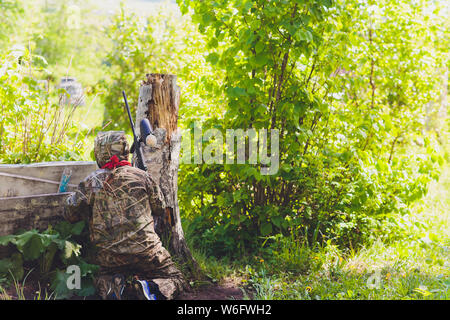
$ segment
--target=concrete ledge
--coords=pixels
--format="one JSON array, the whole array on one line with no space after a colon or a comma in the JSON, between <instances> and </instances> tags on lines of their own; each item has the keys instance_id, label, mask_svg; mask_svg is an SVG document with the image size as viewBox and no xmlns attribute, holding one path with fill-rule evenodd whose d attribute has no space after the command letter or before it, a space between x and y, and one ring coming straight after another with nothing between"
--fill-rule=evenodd
<instances>
[{"instance_id":1,"label":"concrete ledge","mask_svg":"<svg viewBox=\"0 0 450 320\"><path fill-rule=\"evenodd\" d=\"M64 208L65 200L71 192L61 193L57 193L63 171L67 168L72 170L72 174L68 191L74 190L81 180L97 169L97 164L93 162L71 161L62 161L58 162L48 162L20 165L0 164L0 236L17 233L18 231L36 229L42 231L46 229L50 224L53 225L63 220L62 216ZM7 247L0 247L0 259L7 254Z\"/></svg>"},{"instance_id":2,"label":"concrete ledge","mask_svg":"<svg viewBox=\"0 0 450 320\"><path fill-rule=\"evenodd\" d=\"M70 183L68 191L73 191L79 183L82 180L90 173L96 170L97 166L96 162L78 161L61 161L57 162L46 162L31 164L0 164L0 197L11 197L44 194L57 193L63 170L67 168L72 170L72 175L69 182Z\"/></svg>"},{"instance_id":3,"label":"concrete ledge","mask_svg":"<svg viewBox=\"0 0 450 320\"><path fill-rule=\"evenodd\" d=\"M63 214L65 199L70 195L70 191L65 193L43 194L41 195L0 198L0 236L13 234L22 230L27 230L36 229L42 231L46 229L50 225L54 225L63 219L62 214ZM0 259L9 256L8 247L4 247L0 246Z\"/></svg>"},{"instance_id":4,"label":"concrete ledge","mask_svg":"<svg viewBox=\"0 0 450 320\"><path fill-rule=\"evenodd\" d=\"M12 234L20 230L30 230L32 229L45 230L49 224L54 224L62 220L65 200L70 193L64 193L45 194L32 196L24 196L4 198L0 198L0 236Z\"/></svg>"}]
</instances>

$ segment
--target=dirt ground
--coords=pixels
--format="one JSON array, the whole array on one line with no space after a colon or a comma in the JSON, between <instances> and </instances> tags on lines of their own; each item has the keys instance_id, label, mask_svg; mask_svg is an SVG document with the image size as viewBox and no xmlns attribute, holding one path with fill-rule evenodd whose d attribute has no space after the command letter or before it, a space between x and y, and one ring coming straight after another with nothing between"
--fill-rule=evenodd
<instances>
[{"instance_id":1,"label":"dirt ground","mask_svg":"<svg viewBox=\"0 0 450 320\"><path fill-rule=\"evenodd\" d=\"M198 288L193 289L192 292L185 292L180 295L176 300L242 300L244 297L243 292L233 281L229 280L225 280L219 285L216 284L204 285Z\"/></svg>"},{"instance_id":2,"label":"dirt ground","mask_svg":"<svg viewBox=\"0 0 450 320\"><path fill-rule=\"evenodd\" d=\"M242 300L244 297L243 291L231 280L225 280L220 284L206 284L192 289L188 292L183 292L179 297L178 295L177 300ZM11 286L6 291L6 295L0 293L0 300L9 299L15 300L18 299L35 300L39 299L46 300L45 293L48 292L47 299L51 291L47 286L40 284L35 280L28 280L24 288L19 284L18 288ZM98 296L92 296L84 298L74 296L69 300L96 300L101 298ZM41 292L40 298L38 292Z\"/></svg>"}]
</instances>

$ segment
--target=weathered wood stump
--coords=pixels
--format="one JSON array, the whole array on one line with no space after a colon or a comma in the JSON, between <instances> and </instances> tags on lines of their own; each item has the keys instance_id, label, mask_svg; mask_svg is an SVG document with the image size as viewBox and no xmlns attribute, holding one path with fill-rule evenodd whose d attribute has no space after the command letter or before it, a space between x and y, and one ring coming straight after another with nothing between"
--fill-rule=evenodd
<instances>
[{"instance_id":1,"label":"weathered wood stump","mask_svg":"<svg viewBox=\"0 0 450 320\"><path fill-rule=\"evenodd\" d=\"M158 183L165 197L167 207L165 217L155 217L155 230L162 240L164 246L168 249L175 261L179 263L184 272L189 272L191 277L204 278L204 275L192 255L186 243L181 223L179 206L177 199L177 182L181 141L181 133L177 126L180 97L180 88L176 85L176 75L156 74L147 74L146 78L142 83L140 87L135 127L138 133L140 122L145 116L149 120L153 128L157 143L155 147L148 147L142 144L142 151L149 173Z\"/></svg>"}]
</instances>

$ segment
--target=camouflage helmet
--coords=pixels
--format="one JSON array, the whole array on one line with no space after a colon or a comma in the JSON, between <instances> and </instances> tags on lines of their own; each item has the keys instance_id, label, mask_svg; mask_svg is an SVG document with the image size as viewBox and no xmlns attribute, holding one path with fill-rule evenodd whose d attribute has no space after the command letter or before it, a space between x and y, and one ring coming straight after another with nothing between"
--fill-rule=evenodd
<instances>
[{"instance_id":1,"label":"camouflage helmet","mask_svg":"<svg viewBox=\"0 0 450 320\"><path fill-rule=\"evenodd\" d=\"M104 166L110 159L114 154L121 160L128 160L129 156L129 146L127 141L126 136L124 131L108 131L106 132L99 132L96 137L94 143L94 153L96 161L99 167Z\"/></svg>"}]
</instances>

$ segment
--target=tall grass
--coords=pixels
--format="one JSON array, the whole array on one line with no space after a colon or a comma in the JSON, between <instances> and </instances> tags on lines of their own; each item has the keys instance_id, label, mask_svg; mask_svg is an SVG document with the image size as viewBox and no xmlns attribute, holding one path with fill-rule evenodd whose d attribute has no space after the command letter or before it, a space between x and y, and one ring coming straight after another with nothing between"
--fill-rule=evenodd
<instances>
[{"instance_id":1,"label":"tall grass","mask_svg":"<svg viewBox=\"0 0 450 320\"><path fill-rule=\"evenodd\" d=\"M32 273L33 269L31 269L26 275L22 281L20 282L16 279L12 273L11 274L13 281L13 287L15 291L15 294L11 294L7 292L7 291L4 287L0 285L0 300L27 300L27 297L25 293L25 289L28 276ZM39 289L33 294L33 300L50 300L54 299L54 293L49 294L47 290L43 290L38 282Z\"/></svg>"}]
</instances>

